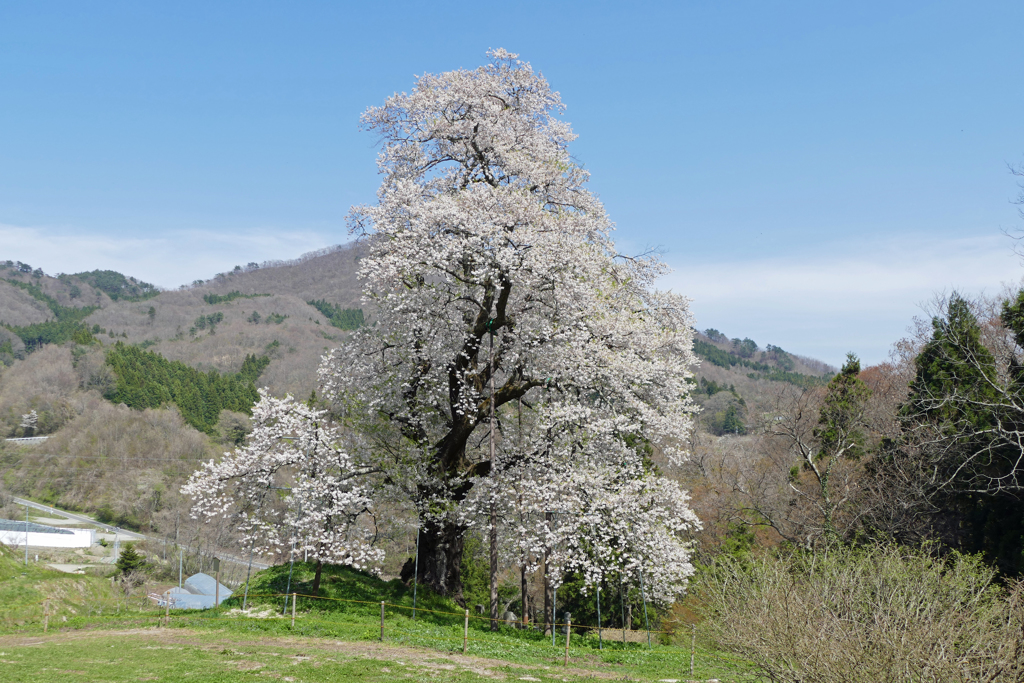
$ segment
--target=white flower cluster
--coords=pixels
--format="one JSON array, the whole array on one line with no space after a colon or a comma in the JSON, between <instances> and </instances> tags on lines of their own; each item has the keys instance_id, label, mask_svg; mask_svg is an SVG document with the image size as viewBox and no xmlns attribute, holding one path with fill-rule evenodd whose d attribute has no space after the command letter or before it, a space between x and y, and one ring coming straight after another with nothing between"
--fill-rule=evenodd
<instances>
[{"instance_id":1,"label":"white flower cluster","mask_svg":"<svg viewBox=\"0 0 1024 683\"><path fill-rule=\"evenodd\" d=\"M561 100L541 76L510 53L497 49L486 67L421 76L410 94L397 94L365 114L362 122L384 140L378 163L383 177L376 205L354 208L350 224L368 248L359 272L374 320L325 357L318 374L322 393L358 437L342 452L338 435L319 410L264 395L254 414L257 427L250 444L196 474L186 487L201 515L223 514L236 505L244 532L279 547L290 532L319 557L360 564L375 556L356 523L372 502L352 477L376 471L379 494L400 495L417 510L424 533L420 567L436 590L456 590L464 530L499 509L506 536L506 550L516 564L536 566L543 554L554 579L568 571L580 572L591 586L613 572L663 602L679 594L693 570L686 535L699 524L679 486L652 473L644 457L653 450L678 463L696 410L689 396L693 325L686 298L652 288L665 267L654 257L622 257L609 237L612 227L599 200L584 188L589 175L570 156L571 127L560 120ZM282 513L271 502L286 473L293 481ZM486 434L492 412L496 417L496 455L492 462Z\"/></svg>"},{"instance_id":2,"label":"white flower cluster","mask_svg":"<svg viewBox=\"0 0 1024 683\"><path fill-rule=\"evenodd\" d=\"M38 416L37 411L34 409L28 413L23 415L19 426L24 429L36 429L38 422Z\"/></svg>"},{"instance_id":3,"label":"white flower cluster","mask_svg":"<svg viewBox=\"0 0 1024 683\"><path fill-rule=\"evenodd\" d=\"M653 472L623 439L595 440L585 448L578 431L563 443L557 443L545 425L531 425L532 410L525 416L509 411L505 414L501 454L495 469L486 477L479 478L460 510L462 523L468 526L484 525L493 507L505 528L501 547L507 563L535 571L545 559L548 573L556 586L567 572L579 573L587 591L603 584L643 587L648 598L666 606L681 595L693 571L691 534L702 526L688 504L689 496L676 482Z\"/></svg>"},{"instance_id":4,"label":"white flower cluster","mask_svg":"<svg viewBox=\"0 0 1024 683\"><path fill-rule=\"evenodd\" d=\"M658 563L666 595L690 574L687 545L677 537L697 523L682 491L643 472L638 444L651 445L673 462L681 461L694 410L686 380L696 359L692 352L692 323L686 298L652 289L664 266L654 257L625 258L617 253L610 238L612 227L599 200L584 188L589 174L570 157L571 128L558 118L563 105L544 79L514 55L497 49L486 67L420 76L411 94L397 94L364 114L364 126L381 136L384 144L378 162L383 178L376 205L354 208L350 222L369 250L360 267L367 303L376 313L375 324L358 330L349 343L327 355L319 373L325 395L347 405L358 404L368 417L399 426L407 447L420 459L414 495L417 510L460 527L470 523L484 487L502 487L502 469L519 472L532 509L575 509L582 524L602 529L586 536L592 563L610 563L626 572L645 557ZM491 409L522 401L532 415L533 435L514 457L506 451L503 465L491 462L481 440ZM565 545L564 567L596 576L605 571L583 561L583 546ZM520 535L552 549L560 543L523 530Z\"/></svg>"},{"instance_id":5,"label":"white flower cluster","mask_svg":"<svg viewBox=\"0 0 1024 683\"><path fill-rule=\"evenodd\" d=\"M235 516L246 543L258 554L279 552L294 543L296 551L326 563L344 564L359 568L379 564L384 553L371 545L371 529L359 523L372 509L372 501L366 488L357 483L358 478L369 473L369 468L360 465L341 448L342 439L337 427L328 418L326 412L296 401L290 396L277 400L261 389L260 398L253 411L254 428L246 445L224 455L220 462L210 461L192 475L182 489L183 493L193 497L193 517Z\"/></svg>"}]
</instances>

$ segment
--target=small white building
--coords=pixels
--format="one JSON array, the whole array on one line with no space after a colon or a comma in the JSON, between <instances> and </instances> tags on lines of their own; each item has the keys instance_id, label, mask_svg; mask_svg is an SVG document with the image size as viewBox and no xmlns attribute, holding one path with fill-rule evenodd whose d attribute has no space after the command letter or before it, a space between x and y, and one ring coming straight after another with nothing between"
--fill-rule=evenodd
<instances>
[{"instance_id":1,"label":"small white building","mask_svg":"<svg viewBox=\"0 0 1024 683\"><path fill-rule=\"evenodd\" d=\"M29 546L39 547L90 548L95 542L95 530L78 528L72 529L55 527L29 522L0 519L0 543L11 546L24 546L27 540Z\"/></svg>"}]
</instances>

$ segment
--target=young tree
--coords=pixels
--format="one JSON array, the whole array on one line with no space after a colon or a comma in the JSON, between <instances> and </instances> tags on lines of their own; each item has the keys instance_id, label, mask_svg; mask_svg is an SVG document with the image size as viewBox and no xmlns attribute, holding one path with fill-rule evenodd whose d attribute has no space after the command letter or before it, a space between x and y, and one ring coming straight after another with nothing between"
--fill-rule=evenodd
<instances>
[{"instance_id":1,"label":"young tree","mask_svg":"<svg viewBox=\"0 0 1024 683\"><path fill-rule=\"evenodd\" d=\"M358 568L379 563L384 553L372 545L372 524L361 524L365 520L371 521L372 501L368 488L357 482L374 471L342 450L343 438L335 423L328 419L327 412L291 398L275 399L261 389L261 398L253 410L254 427L247 444L226 455L220 462L210 461L192 475L181 492L194 498L193 516L208 519L219 516L234 516L247 546L258 555L292 546L296 552L307 552L317 562L312 594L319 592L322 564L345 564Z\"/></svg>"},{"instance_id":2,"label":"young tree","mask_svg":"<svg viewBox=\"0 0 1024 683\"><path fill-rule=\"evenodd\" d=\"M23 431L23 436L28 437L33 435L38 425L38 416L37 411L33 408L29 413L22 415L22 419L19 425Z\"/></svg>"},{"instance_id":3,"label":"young tree","mask_svg":"<svg viewBox=\"0 0 1024 683\"><path fill-rule=\"evenodd\" d=\"M461 594L459 568L467 522L457 511L481 477L487 477L495 464L480 443L491 409L520 399L534 411L542 430L526 452L573 467L630 466L641 459L637 444L646 439L673 461L681 461L694 410L686 381L693 363L692 324L685 298L651 288L665 267L654 257L627 258L617 253L610 238L611 225L600 202L584 188L588 175L569 155L570 127L559 119L560 98L531 67L499 49L485 67L420 77L411 94L397 94L363 114L364 125L384 140L378 164L383 175L378 204L353 210L352 230L367 242L360 269L366 298L376 311L376 324L357 329L349 343L329 354L320 370L324 394L388 433L394 428L390 462L403 473L386 477L410 494L421 518L420 579L442 594ZM494 340L493 364L487 346Z\"/></svg>"},{"instance_id":4,"label":"young tree","mask_svg":"<svg viewBox=\"0 0 1024 683\"><path fill-rule=\"evenodd\" d=\"M135 550L134 544L130 543L126 543L120 553L115 563L116 568L124 577L140 571L145 567L146 563L145 559Z\"/></svg>"}]
</instances>

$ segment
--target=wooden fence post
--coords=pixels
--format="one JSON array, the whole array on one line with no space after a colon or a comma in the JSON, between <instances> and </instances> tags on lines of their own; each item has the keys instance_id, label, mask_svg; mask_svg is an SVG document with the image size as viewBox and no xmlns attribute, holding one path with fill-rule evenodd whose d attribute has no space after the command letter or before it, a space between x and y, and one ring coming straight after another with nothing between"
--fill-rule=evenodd
<instances>
[{"instance_id":1,"label":"wooden fence post","mask_svg":"<svg viewBox=\"0 0 1024 683\"><path fill-rule=\"evenodd\" d=\"M381 610L380 633L380 641L382 642L384 638L384 631L385 609L385 601L381 601Z\"/></svg>"},{"instance_id":2,"label":"wooden fence post","mask_svg":"<svg viewBox=\"0 0 1024 683\"><path fill-rule=\"evenodd\" d=\"M695 623L690 626L692 630L691 635L691 642L690 665L690 676L692 677L694 674L694 668L695 646Z\"/></svg>"},{"instance_id":3,"label":"wooden fence post","mask_svg":"<svg viewBox=\"0 0 1024 683\"><path fill-rule=\"evenodd\" d=\"M569 647L571 635L571 616L568 616L567 620L566 629L566 639L565 646L564 665L567 666L568 664L569 652Z\"/></svg>"},{"instance_id":4,"label":"wooden fence post","mask_svg":"<svg viewBox=\"0 0 1024 683\"><path fill-rule=\"evenodd\" d=\"M48 632L48 620L49 616L48 611L48 601L44 601L43 610L44 608L44 633Z\"/></svg>"},{"instance_id":5,"label":"wooden fence post","mask_svg":"<svg viewBox=\"0 0 1024 683\"><path fill-rule=\"evenodd\" d=\"M297 593L292 593L292 608L291 623L291 627L294 628L296 615L296 603Z\"/></svg>"},{"instance_id":6,"label":"wooden fence post","mask_svg":"<svg viewBox=\"0 0 1024 683\"><path fill-rule=\"evenodd\" d=\"M464 638L463 655L467 654L468 648L468 633L469 613L469 609L465 609L464 634Z\"/></svg>"}]
</instances>

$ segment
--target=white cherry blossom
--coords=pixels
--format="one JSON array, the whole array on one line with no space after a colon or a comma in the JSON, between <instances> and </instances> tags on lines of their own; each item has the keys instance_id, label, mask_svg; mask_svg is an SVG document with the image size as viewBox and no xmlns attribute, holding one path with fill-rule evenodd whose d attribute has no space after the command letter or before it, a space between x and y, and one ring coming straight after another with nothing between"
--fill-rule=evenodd
<instances>
[{"instance_id":1,"label":"white cherry blossom","mask_svg":"<svg viewBox=\"0 0 1024 683\"><path fill-rule=\"evenodd\" d=\"M420 564L423 580L442 592L460 593L458 568L464 524L454 512L492 465L486 453L475 446L488 420L491 400L499 407L519 398L534 407L547 435L533 444L569 469L635 461L639 455L624 443L629 437L642 436L673 461L681 461L694 410L687 381L692 363L692 321L684 297L654 290L655 279L666 270L654 256L622 257L609 237L612 226L599 200L584 187L589 175L570 155L567 144L575 137L561 117L561 99L530 66L504 50L495 50L484 67L420 76L411 93L397 94L363 114L364 127L380 136L383 146L378 162L383 179L376 204L353 209L352 230L365 241L368 254L360 263L366 302L376 313L374 324L357 331L350 342L329 354L319 372L327 396L360 403L369 416L395 423L423 466L416 490L418 510L427 511ZM496 389L491 396L488 345L493 334Z\"/></svg>"},{"instance_id":2,"label":"white cherry blossom","mask_svg":"<svg viewBox=\"0 0 1024 683\"><path fill-rule=\"evenodd\" d=\"M247 444L194 472L181 491L193 497L193 517L229 516L236 519L245 544L258 554L275 553L295 545L296 552L306 553L315 561L359 567L378 565L384 552L372 546L371 526L359 523L369 516L373 504L369 489L359 481L373 469L358 463L342 449L342 437L325 410L313 408L288 396L282 399L273 398L263 389L253 412L254 427Z\"/></svg>"}]
</instances>

